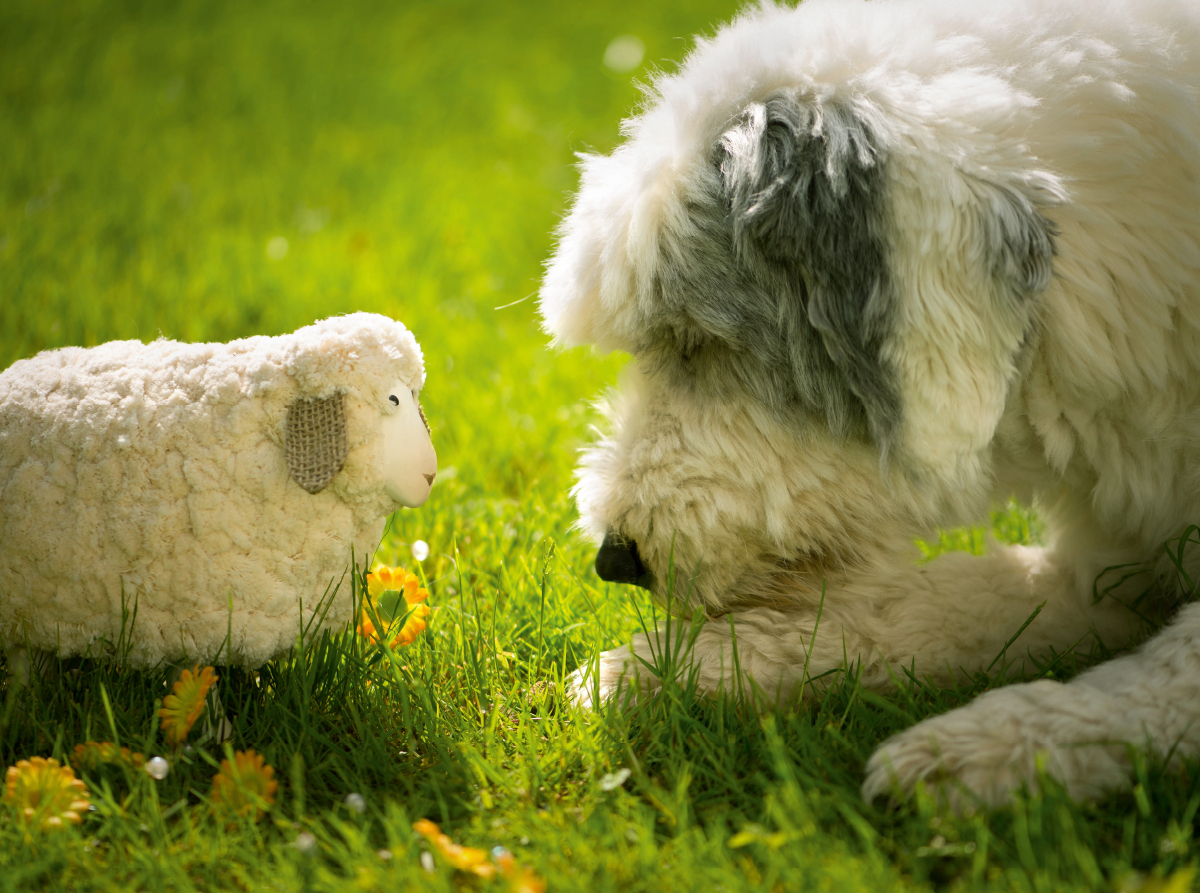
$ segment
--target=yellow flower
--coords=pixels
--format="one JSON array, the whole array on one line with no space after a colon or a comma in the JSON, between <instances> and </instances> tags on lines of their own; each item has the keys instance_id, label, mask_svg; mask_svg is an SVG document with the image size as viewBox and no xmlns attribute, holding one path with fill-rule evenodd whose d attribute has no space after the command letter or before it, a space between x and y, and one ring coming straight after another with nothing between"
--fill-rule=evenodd
<instances>
[{"instance_id":1,"label":"yellow flower","mask_svg":"<svg viewBox=\"0 0 1200 893\"><path fill-rule=\"evenodd\" d=\"M143 754L131 751L126 747L118 747L110 742L99 743L94 741L89 741L75 747L70 761L78 771L95 771L103 764L123 764L135 769L141 769L146 762Z\"/></svg>"},{"instance_id":2,"label":"yellow flower","mask_svg":"<svg viewBox=\"0 0 1200 893\"><path fill-rule=\"evenodd\" d=\"M487 855L483 850L462 846L453 842L448 836L441 832L436 824L426 819L422 819L414 823L413 828L426 839L454 869L468 872L484 878L490 878L496 874L496 866L487 860Z\"/></svg>"},{"instance_id":3,"label":"yellow flower","mask_svg":"<svg viewBox=\"0 0 1200 893\"><path fill-rule=\"evenodd\" d=\"M235 752L233 763L228 758L222 761L219 772L214 776L211 797L214 808L218 811L252 818L257 821L265 810L273 804L278 782L274 780L274 768L264 763L264 758L252 750Z\"/></svg>"},{"instance_id":4,"label":"yellow flower","mask_svg":"<svg viewBox=\"0 0 1200 893\"><path fill-rule=\"evenodd\" d=\"M159 715L162 720L162 727L168 743L178 747L183 743L194 724L205 709L208 692L218 679L212 666L206 666L201 670L198 664L191 670L183 670L179 679L174 685L172 693L165 697Z\"/></svg>"},{"instance_id":5,"label":"yellow flower","mask_svg":"<svg viewBox=\"0 0 1200 893\"><path fill-rule=\"evenodd\" d=\"M428 598L429 592L420 586L416 575L407 573L404 569L382 566L367 576L368 595L364 602L357 632L366 639L377 644L391 637L391 647L395 648L411 644L426 627L431 608L421 603ZM390 607L381 596L388 592L396 592L404 600L396 599ZM377 622L383 629L377 629Z\"/></svg>"},{"instance_id":6,"label":"yellow flower","mask_svg":"<svg viewBox=\"0 0 1200 893\"><path fill-rule=\"evenodd\" d=\"M5 799L15 804L23 821L28 825L34 825L44 829L61 827L66 823L79 824L90 805L87 788L70 767L60 767L58 760L33 757L8 768L6 775Z\"/></svg>"}]
</instances>

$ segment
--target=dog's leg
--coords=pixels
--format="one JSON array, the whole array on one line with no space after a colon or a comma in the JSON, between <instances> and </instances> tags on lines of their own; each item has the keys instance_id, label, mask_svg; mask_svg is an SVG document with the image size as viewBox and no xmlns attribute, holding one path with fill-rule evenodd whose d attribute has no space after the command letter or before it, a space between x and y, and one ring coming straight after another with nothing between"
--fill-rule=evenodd
<instances>
[{"instance_id":1,"label":"dog's leg","mask_svg":"<svg viewBox=\"0 0 1200 893\"><path fill-rule=\"evenodd\" d=\"M863 683L887 685L888 670L913 669L918 676L950 685L966 675L1001 667L1017 673L1033 670L1038 661L1076 646L1089 650L1098 639L1111 649L1127 646L1146 628L1143 617L1126 603L1134 601L1129 590L1142 591L1149 582L1142 574L1097 600L1092 586L1098 571L1109 564L1119 564L1128 557L1118 552L1080 555L1073 550L993 544L984 555L950 552L922 565L901 557L855 573L826 594L827 632L838 633L838 626L854 633L869 649L848 654L863 665Z\"/></svg>"},{"instance_id":2,"label":"dog's leg","mask_svg":"<svg viewBox=\"0 0 1200 893\"><path fill-rule=\"evenodd\" d=\"M1039 765L1077 799L1095 798L1108 791L1128 787L1130 776L1129 746L1148 748L1155 756L1176 762L1200 754L1200 604L1184 608L1173 623L1135 652L1101 665L1064 684L1051 681L1014 685L986 693L967 706L924 721L886 741L868 761L862 795L869 800L889 793L910 794L920 781L958 812L1001 804L1021 785L1035 786Z\"/></svg>"},{"instance_id":3,"label":"dog's leg","mask_svg":"<svg viewBox=\"0 0 1200 893\"><path fill-rule=\"evenodd\" d=\"M648 696L656 692L660 686L658 678L646 670L641 661L654 661L654 651L650 645L650 639L646 633L636 633L630 645L600 653L594 663L590 662L578 668L567 680L567 696L584 709L596 709L613 698L623 688L635 697Z\"/></svg>"},{"instance_id":4,"label":"dog's leg","mask_svg":"<svg viewBox=\"0 0 1200 893\"><path fill-rule=\"evenodd\" d=\"M674 620L654 631L637 633L629 646L601 653L596 664L584 665L570 678L569 695L581 706L594 707L625 691L635 697L647 697L657 692L665 675L672 674L679 680L695 674L698 689L703 692L732 691L738 686L757 686L771 698L785 698L794 693L803 677L806 662L824 671L842 666L845 653L841 640L829 635L813 636L815 616L807 613L791 613L768 609L756 609L706 621L695 633L686 620ZM862 644L854 640L849 646L853 652ZM806 659L811 647L814 658Z\"/></svg>"},{"instance_id":5,"label":"dog's leg","mask_svg":"<svg viewBox=\"0 0 1200 893\"><path fill-rule=\"evenodd\" d=\"M747 676L767 697L788 698L807 682L819 690L849 663L864 686L887 689L906 669L943 684L1000 664L1013 672L1034 669L1027 656L1044 657L1098 637L1110 648L1129 644L1142 622L1114 597L1095 602L1090 584L1081 588L1078 559L1041 548L995 545L983 557L953 552L921 565L908 553L827 584L823 602L786 608L750 608L703 624L689 658L702 691L747 687ZM636 635L630 646L601 654L597 666L580 668L571 682L575 700L588 705L611 698L623 681L645 693L658 689L658 676L647 665L662 666L663 634ZM688 625L675 621L672 638L676 643ZM689 661L674 661L678 675L686 675Z\"/></svg>"}]
</instances>

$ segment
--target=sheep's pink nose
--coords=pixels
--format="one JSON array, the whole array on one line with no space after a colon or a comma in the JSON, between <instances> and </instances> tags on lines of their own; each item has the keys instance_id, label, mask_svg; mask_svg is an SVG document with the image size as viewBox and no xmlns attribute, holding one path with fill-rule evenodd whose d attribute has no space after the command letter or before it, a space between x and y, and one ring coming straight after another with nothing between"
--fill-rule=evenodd
<instances>
[{"instance_id":1,"label":"sheep's pink nose","mask_svg":"<svg viewBox=\"0 0 1200 893\"><path fill-rule=\"evenodd\" d=\"M436 472L432 473L423 473L423 475L427 481L427 482L431 486L436 476Z\"/></svg>"}]
</instances>

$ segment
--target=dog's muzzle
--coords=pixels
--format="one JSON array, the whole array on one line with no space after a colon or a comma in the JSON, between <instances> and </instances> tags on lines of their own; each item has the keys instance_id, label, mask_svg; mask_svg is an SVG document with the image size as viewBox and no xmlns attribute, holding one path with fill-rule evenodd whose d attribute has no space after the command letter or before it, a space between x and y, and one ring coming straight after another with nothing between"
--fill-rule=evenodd
<instances>
[{"instance_id":1,"label":"dog's muzzle","mask_svg":"<svg viewBox=\"0 0 1200 893\"><path fill-rule=\"evenodd\" d=\"M653 577L640 559L636 542L622 535L609 533L605 538L597 554L595 565L597 573L602 579L608 582L631 584L651 590L653 583Z\"/></svg>"}]
</instances>

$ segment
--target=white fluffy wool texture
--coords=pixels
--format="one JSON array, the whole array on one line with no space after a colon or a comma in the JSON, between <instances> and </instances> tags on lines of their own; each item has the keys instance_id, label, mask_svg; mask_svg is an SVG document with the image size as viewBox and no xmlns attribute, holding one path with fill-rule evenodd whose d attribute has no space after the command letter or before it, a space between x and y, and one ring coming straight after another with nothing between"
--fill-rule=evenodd
<instances>
[{"instance_id":1,"label":"white fluffy wool texture","mask_svg":"<svg viewBox=\"0 0 1200 893\"><path fill-rule=\"evenodd\" d=\"M0 373L0 645L39 648L65 655L110 653L125 629L131 665L202 660L255 667L291 647L329 589L340 586L321 628L335 628L352 618L349 565L370 560L394 505L384 492L379 466L381 409L397 380L418 391L425 380L420 346L403 324L381 315L358 313L320 321L288 335L203 344L128 341L43 352ZM284 427L289 405L299 398L324 398L343 393L350 454L342 470L323 491L311 495L290 478L284 451Z\"/></svg>"}]
</instances>

